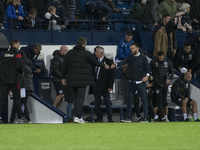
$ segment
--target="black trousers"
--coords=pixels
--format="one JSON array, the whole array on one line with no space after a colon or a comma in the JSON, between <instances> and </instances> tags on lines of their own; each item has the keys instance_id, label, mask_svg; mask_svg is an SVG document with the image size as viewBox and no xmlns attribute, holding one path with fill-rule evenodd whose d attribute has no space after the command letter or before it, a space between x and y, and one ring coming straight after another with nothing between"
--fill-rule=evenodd
<instances>
[{"instance_id":1,"label":"black trousers","mask_svg":"<svg viewBox=\"0 0 200 150\"><path fill-rule=\"evenodd\" d=\"M168 85L163 86L165 87L154 87L153 90L154 97L155 99L153 101L153 107L158 107L158 115L160 118L161 120L164 115L163 108L164 107L168 106L167 105L167 97L166 97L167 95Z\"/></svg>"},{"instance_id":2,"label":"black trousers","mask_svg":"<svg viewBox=\"0 0 200 150\"><path fill-rule=\"evenodd\" d=\"M25 98L21 98L21 105L24 105L24 112L22 112L22 113L27 121L30 121L31 120L29 114L28 108L27 107L27 103L29 96L32 92L30 91L26 91L26 97Z\"/></svg>"},{"instance_id":3,"label":"black trousers","mask_svg":"<svg viewBox=\"0 0 200 150\"><path fill-rule=\"evenodd\" d=\"M18 118L21 118L21 106L20 91L19 84L15 83L16 84L8 84L2 83L1 93L0 98L0 117L2 117L2 113L4 104L5 102L8 98L8 94L10 90L11 90L13 94L13 98L14 102L12 110L12 114L16 114L17 112ZM11 117L11 120L14 121L14 118Z\"/></svg>"},{"instance_id":4,"label":"black trousers","mask_svg":"<svg viewBox=\"0 0 200 150\"><path fill-rule=\"evenodd\" d=\"M102 119L101 104L101 95L99 95L99 82L97 81L95 81L95 84L93 88L95 101L95 110L96 114L99 119ZM111 121L112 121L112 111L110 98L110 94L107 92L108 93L104 96L103 97L103 98L105 102L107 115L108 115L108 120Z\"/></svg>"},{"instance_id":5,"label":"black trousers","mask_svg":"<svg viewBox=\"0 0 200 150\"><path fill-rule=\"evenodd\" d=\"M71 89L73 89L73 90L72 94L73 93L72 97L75 97L73 98L74 100L74 116L80 118L82 117L82 111L84 99L85 97L86 87L76 87Z\"/></svg>"}]
</instances>

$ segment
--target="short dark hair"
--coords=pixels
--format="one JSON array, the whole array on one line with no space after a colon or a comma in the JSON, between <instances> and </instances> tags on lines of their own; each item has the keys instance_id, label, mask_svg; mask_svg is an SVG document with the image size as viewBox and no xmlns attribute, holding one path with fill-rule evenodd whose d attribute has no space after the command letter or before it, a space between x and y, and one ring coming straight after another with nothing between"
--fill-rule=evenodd
<instances>
[{"instance_id":1,"label":"short dark hair","mask_svg":"<svg viewBox=\"0 0 200 150\"><path fill-rule=\"evenodd\" d=\"M77 43L79 46L83 46L82 45L87 43L87 39L85 37L81 37L79 38L78 39Z\"/></svg>"},{"instance_id":2,"label":"short dark hair","mask_svg":"<svg viewBox=\"0 0 200 150\"><path fill-rule=\"evenodd\" d=\"M129 30L126 34L126 35L131 36L133 36L133 33L130 31Z\"/></svg>"},{"instance_id":3,"label":"short dark hair","mask_svg":"<svg viewBox=\"0 0 200 150\"><path fill-rule=\"evenodd\" d=\"M138 48L139 48L139 44L136 42L131 43L131 46L134 45Z\"/></svg>"},{"instance_id":4,"label":"short dark hair","mask_svg":"<svg viewBox=\"0 0 200 150\"><path fill-rule=\"evenodd\" d=\"M163 18L171 17L169 14L165 14L164 13Z\"/></svg>"},{"instance_id":5,"label":"short dark hair","mask_svg":"<svg viewBox=\"0 0 200 150\"><path fill-rule=\"evenodd\" d=\"M186 42L184 45L184 47L187 46L191 46L191 43L190 42Z\"/></svg>"},{"instance_id":6,"label":"short dark hair","mask_svg":"<svg viewBox=\"0 0 200 150\"><path fill-rule=\"evenodd\" d=\"M21 42L17 39L12 39L10 43L10 46L13 47L13 45L18 43Z\"/></svg>"},{"instance_id":7,"label":"short dark hair","mask_svg":"<svg viewBox=\"0 0 200 150\"><path fill-rule=\"evenodd\" d=\"M101 46L97 46L94 48L94 51L95 53L97 48L101 48Z\"/></svg>"},{"instance_id":8,"label":"short dark hair","mask_svg":"<svg viewBox=\"0 0 200 150\"><path fill-rule=\"evenodd\" d=\"M26 58L26 55L23 50L20 50L19 53L21 54L22 58Z\"/></svg>"},{"instance_id":9,"label":"short dark hair","mask_svg":"<svg viewBox=\"0 0 200 150\"><path fill-rule=\"evenodd\" d=\"M164 52L163 51L159 51L158 54L158 56L163 56L164 54Z\"/></svg>"},{"instance_id":10,"label":"short dark hair","mask_svg":"<svg viewBox=\"0 0 200 150\"><path fill-rule=\"evenodd\" d=\"M37 13L36 9L32 8L29 10L29 14L37 14Z\"/></svg>"}]
</instances>

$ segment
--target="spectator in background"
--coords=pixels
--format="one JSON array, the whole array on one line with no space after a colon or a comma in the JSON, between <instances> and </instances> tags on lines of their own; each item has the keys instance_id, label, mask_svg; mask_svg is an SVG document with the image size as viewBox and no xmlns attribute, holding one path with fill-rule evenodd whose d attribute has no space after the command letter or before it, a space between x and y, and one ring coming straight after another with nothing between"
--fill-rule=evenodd
<instances>
[{"instance_id":1,"label":"spectator in background","mask_svg":"<svg viewBox=\"0 0 200 150\"><path fill-rule=\"evenodd\" d=\"M61 18L57 15L56 14L56 8L53 6L49 6L48 8L48 12L45 13L46 24L48 24L48 30L54 29L55 30L62 30L60 29L65 27L61 25Z\"/></svg>"},{"instance_id":2,"label":"spectator in background","mask_svg":"<svg viewBox=\"0 0 200 150\"><path fill-rule=\"evenodd\" d=\"M62 77L61 72L62 66L64 55L68 52L68 48L64 45L60 47L60 50L56 50L53 52L53 56L54 56L51 62L52 70L52 80L55 87L57 96L54 101L53 106L58 108L59 110L62 104L62 100L64 97L64 88L61 81L62 81Z\"/></svg>"},{"instance_id":3,"label":"spectator in background","mask_svg":"<svg viewBox=\"0 0 200 150\"><path fill-rule=\"evenodd\" d=\"M200 53L200 34L196 34L194 35L187 40L188 41L186 42L191 44L191 49L195 51L197 55L199 51Z\"/></svg>"},{"instance_id":4,"label":"spectator in background","mask_svg":"<svg viewBox=\"0 0 200 150\"><path fill-rule=\"evenodd\" d=\"M101 1L93 1L95 2L88 3L86 6L86 11L87 15L85 15L89 18L92 18L93 15L94 19L101 19L102 22L106 21L105 20L110 18L112 11L112 10L105 2ZM95 29L102 29L100 28L106 29L107 27L107 23L104 23L102 28L101 23L95 23Z\"/></svg>"},{"instance_id":5,"label":"spectator in background","mask_svg":"<svg viewBox=\"0 0 200 150\"><path fill-rule=\"evenodd\" d=\"M112 12L120 12L118 11L120 10L115 8L115 4L114 4L113 0L93 0L93 2L96 1L101 1L106 3L112 10Z\"/></svg>"},{"instance_id":6,"label":"spectator in background","mask_svg":"<svg viewBox=\"0 0 200 150\"><path fill-rule=\"evenodd\" d=\"M141 22L144 26L144 28L149 30L153 31L155 27L156 26L158 25L158 21L159 17L158 10L157 11L158 4L157 0L147 0L146 4L143 8L141 14Z\"/></svg>"},{"instance_id":7,"label":"spectator in background","mask_svg":"<svg viewBox=\"0 0 200 150\"><path fill-rule=\"evenodd\" d=\"M68 20L66 20L65 15L65 9L63 5L62 5L60 1L63 1L61 0L54 0L46 6L45 12L48 12L49 6L54 6L56 9L56 11L54 15L56 15L60 17L61 18L61 22L60 25L61 29L65 29L66 25L68 24Z\"/></svg>"},{"instance_id":8,"label":"spectator in background","mask_svg":"<svg viewBox=\"0 0 200 150\"><path fill-rule=\"evenodd\" d=\"M180 8L180 11L175 15L174 20L175 24L177 25L177 29L182 29L180 30L187 31L185 30L189 31L192 31L192 28L189 16L190 9L190 5L186 3L183 3Z\"/></svg>"},{"instance_id":9,"label":"spectator in background","mask_svg":"<svg viewBox=\"0 0 200 150\"><path fill-rule=\"evenodd\" d=\"M74 113L75 119L74 117L74 122L79 123L87 123L83 120L82 115L82 109L87 85L94 85L91 64L94 64L100 67L104 67L109 70L109 66L106 64L101 63L96 60L91 53L85 50L86 45L87 43L87 39L82 37L80 37L77 43L78 45L76 46L66 54L63 61L62 74L62 81L63 85L69 84L68 85L71 89L72 87L73 92L70 96L74 96Z\"/></svg>"},{"instance_id":10,"label":"spectator in background","mask_svg":"<svg viewBox=\"0 0 200 150\"><path fill-rule=\"evenodd\" d=\"M95 85L90 88L91 89L90 92L94 94L95 102L95 109L97 117L98 118L94 121L97 122L103 122L103 116L101 110L101 97L102 95L106 106L106 110L108 117L108 122L114 122L112 118L112 111L110 97L110 93L113 89L114 77L114 73L113 69L107 69L98 67L93 65L92 70L93 68L93 72ZM113 61L109 59L104 56L105 52L103 47L97 47L95 53L96 57L100 63L101 62L104 63L104 62L110 66L113 64Z\"/></svg>"},{"instance_id":11,"label":"spectator in background","mask_svg":"<svg viewBox=\"0 0 200 150\"><path fill-rule=\"evenodd\" d=\"M25 16L23 22L22 21L23 24L22 25L23 29L39 29L39 23L40 21L38 16L37 18L37 11L33 8L32 7L29 11L29 15Z\"/></svg>"},{"instance_id":12,"label":"spectator in background","mask_svg":"<svg viewBox=\"0 0 200 150\"><path fill-rule=\"evenodd\" d=\"M169 122L167 115L168 114L167 99L167 94L169 83L173 78L174 74L174 71L173 64L170 59L169 59L166 57L164 57L164 52L159 50L157 58L151 60L150 65L152 73L153 79L153 92L154 96L153 101L154 119L155 122L161 121L165 122Z\"/></svg>"},{"instance_id":13,"label":"spectator in background","mask_svg":"<svg viewBox=\"0 0 200 150\"><path fill-rule=\"evenodd\" d=\"M24 18L25 15L24 14L22 9L20 5L21 4L21 0L13 0L13 2L9 2L7 6L6 12L7 18L7 27L8 29L11 28L11 22L9 21L12 21L12 28L15 29L21 29L21 23Z\"/></svg>"},{"instance_id":14,"label":"spectator in background","mask_svg":"<svg viewBox=\"0 0 200 150\"><path fill-rule=\"evenodd\" d=\"M163 17L162 22L156 26L155 27L153 31L152 36L151 38L154 43L155 41L156 34L159 29L164 27L169 21L170 19L170 15L166 14L164 14ZM172 34L175 35L177 34ZM174 38L172 39L174 40ZM175 37L175 39L176 39L176 38ZM174 42L175 42L176 41L174 41Z\"/></svg>"},{"instance_id":15,"label":"spectator in background","mask_svg":"<svg viewBox=\"0 0 200 150\"><path fill-rule=\"evenodd\" d=\"M141 0L135 0L134 3L135 4L131 9L130 13L127 17L127 19L140 20L140 15L142 11L142 9Z\"/></svg>"},{"instance_id":16,"label":"spectator in background","mask_svg":"<svg viewBox=\"0 0 200 150\"><path fill-rule=\"evenodd\" d=\"M5 16L5 11L3 3L0 1L0 29L1 29L4 22Z\"/></svg>"},{"instance_id":17,"label":"spectator in background","mask_svg":"<svg viewBox=\"0 0 200 150\"><path fill-rule=\"evenodd\" d=\"M19 87L20 79L20 75L22 75L24 74L22 66L21 57L21 53L20 55L17 51L19 50L20 44L19 40L15 39L12 39L10 43L11 49L5 52L1 61L1 73L2 85L0 97L0 123L2 123L2 114L5 101L9 100L8 99L8 95L11 89L13 96L14 104L12 110L12 114L16 114L17 112L18 118L18 123L23 123L23 121L21 115L21 106L20 91ZM10 123L14 123L14 119L12 118L11 117Z\"/></svg>"},{"instance_id":18,"label":"spectator in background","mask_svg":"<svg viewBox=\"0 0 200 150\"><path fill-rule=\"evenodd\" d=\"M30 5L30 8L33 8L37 10L37 16L40 18L44 18L44 14L45 12L44 11L45 7L49 2L49 0L28 0L28 4Z\"/></svg>"},{"instance_id":19,"label":"spectator in background","mask_svg":"<svg viewBox=\"0 0 200 150\"><path fill-rule=\"evenodd\" d=\"M186 122L190 122L190 120L187 116L187 107L188 107L192 106L192 110L194 119L194 121L198 122L200 121L197 117L197 102L194 100L190 98L191 91L190 90L190 81L192 77L191 73L189 72L185 72L187 73L181 74L181 75L173 84L171 90L171 98L172 102L176 103L179 106L181 106L183 114L184 120Z\"/></svg>"},{"instance_id":20,"label":"spectator in background","mask_svg":"<svg viewBox=\"0 0 200 150\"><path fill-rule=\"evenodd\" d=\"M189 13L190 19L193 21L191 22L193 27L195 30L199 30L200 28L200 1L198 0L185 0L185 3L187 3L191 6L190 11L190 15Z\"/></svg>"},{"instance_id":21,"label":"spectator in background","mask_svg":"<svg viewBox=\"0 0 200 150\"><path fill-rule=\"evenodd\" d=\"M174 0L163 0L165 1L161 2L158 9L160 14L160 18L163 18L164 13L165 14L169 14L172 21L174 17L177 12L177 2Z\"/></svg>"},{"instance_id":22,"label":"spectator in background","mask_svg":"<svg viewBox=\"0 0 200 150\"><path fill-rule=\"evenodd\" d=\"M174 62L174 67L178 70L179 70L180 72L181 68L185 67L191 74L195 74L194 73L196 70L196 53L192 50L191 49L191 44L189 43L185 43L184 48L178 52Z\"/></svg>"},{"instance_id":23,"label":"spectator in background","mask_svg":"<svg viewBox=\"0 0 200 150\"><path fill-rule=\"evenodd\" d=\"M28 109L27 104L28 99L30 94L34 91L34 88L32 76L33 76L31 68L32 61L28 58L26 58L26 54L22 51L20 51L20 53L22 56L22 66L24 70L24 75L21 76L20 81L20 88L25 88L26 96L22 98L21 96L21 105L24 105L24 111L22 112L22 116L25 117L26 120L24 120L28 123L31 123L31 119L30 118Z\"/></svg>"},{"instance_id":24,"label":"spectator in background","mask_svg":"<svg viewBox=\"0 0 200 150\"><path fill-rule=\"evenodd\" d=\"M119 43L117 49L117 53L115 59L116 62L120 62L126 58L126 57L132 53L130 47L131 47L131 43L135 42L132 40L133 36L133 33L130 31L128 31L125 36L126 37L122 39Z\"/></svg>"},{"instance_id":25,"label":"spectator in background","mask_svg":"<svg viewBox=\"0 0 200 150\"><path fill-rule=\"evenodd\" d=\"M155 47L154 52L154 56L156 56L156 58L159 51L163 51L164 52L164 56L167 56L173 63L174 57L175 53L176 55L177 42L174 42L174 38L173 40L174 34L173 36L174 32L174 29L177 27L173 24L175 23L171 20L166 24L167 25L157 31L155 40L154 45Z\"/></svg>"}]
</instances>

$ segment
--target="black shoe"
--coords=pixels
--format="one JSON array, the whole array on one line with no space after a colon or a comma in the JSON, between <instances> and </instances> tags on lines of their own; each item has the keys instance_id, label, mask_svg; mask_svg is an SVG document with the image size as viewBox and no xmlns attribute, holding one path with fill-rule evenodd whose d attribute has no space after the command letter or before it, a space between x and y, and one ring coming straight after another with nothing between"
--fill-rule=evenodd
<instances>
[{"instance_id":1,"label":"black shoe","mask_svg":"<svg viewBox=\"0 0 200 150\"><path fill-rule=\"evenodd\" d=\"M148 123L148 119L146 118L144 118L139 122L144 123Z\"/></svg>"},{"instance_id":2,"label":"black shoe","mask_svg":"<svg viewBox=\"0 0 200 150\"><path fill-rule=\"evenodd\" d=\"M160 122L159 118L155 119L154 118L154 122Z\"/></svg>"},{"instance_id":3,"label":"black shoe","mask_svg":"<svg viewBox=\"0 0 200 150\"><path fill-rule=\"evenodd\" d=\"M0 119L0 124L3 124L2 119Z\"/></svg>"},{"instance_id":4,"label":"black shoe","mask_svg":"<svg viewBox=\"0 0 200 150\"><path fill-rule=\"evenodd\" d=\"M94 119L94 122L103 122L103 119L101 118L96 117L98 118Z\"/></svg>"},{"instance_id":5,"label":"black shoe","mask_svg":"<svg viewBox=\"0 0 200 150\"><path fill-rule=\"evenodd\" d=\"M198 118L194 121L196 122L200 122L200 119Z\"/></svg>"},{"instance_id":6,"label":"black shoe","mask_svg":"<svg viewBox=\"0 0 200 150\"><path fill-rule=\"evenodd\" d=\"M183 121L186 122L190 122L192 121L188 118L187 118Z\"/></svg>"},{"instance_id":7,"label":"black shoe","mask_svg":"<svg viewBox=\"0 0 200 150\"><path fill-rule=\"evenodd\" d=\"M111 120L108 120L109 123L113 123L115 121Z\"/></svg>"}]
</instances>

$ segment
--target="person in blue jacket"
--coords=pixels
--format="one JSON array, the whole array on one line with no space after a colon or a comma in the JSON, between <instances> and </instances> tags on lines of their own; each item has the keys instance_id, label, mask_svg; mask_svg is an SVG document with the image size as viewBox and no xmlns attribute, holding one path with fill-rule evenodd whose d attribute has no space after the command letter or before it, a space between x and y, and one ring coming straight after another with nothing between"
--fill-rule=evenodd
<instances>
[{"instance_id":1,"label":"person in blue jacket","mask_svg":"<svg viewBox=\"0 0 200 150\"><path fill-rule=\"evenodd\" d=\"M131 54L131 48L130 50L131 44L131 43L135 42L132 40L133 36L133 33L130 31L128 31L125 36L126 37L122 39L119 43L117 49L117 53L115 58L116 62L120 62L126 58L127 56Z\"/></svg>"},{"instance_id":2,"label":"person in blue jacket","mask_svg":"<svg viewBox=\"0 0 200 150\"><path fill-rule=\"evenodd\" d=\"M21 21L22 21L24 16L25 16L22 9L20 5L21 4L21 0L13 0L13 2L8 3L6 11L7 19L7 28L9 29L11 24L10 24L11 22L10 21L12 20L12 28L15 29L21 29Z\"/></svg>"}]
</instances>

